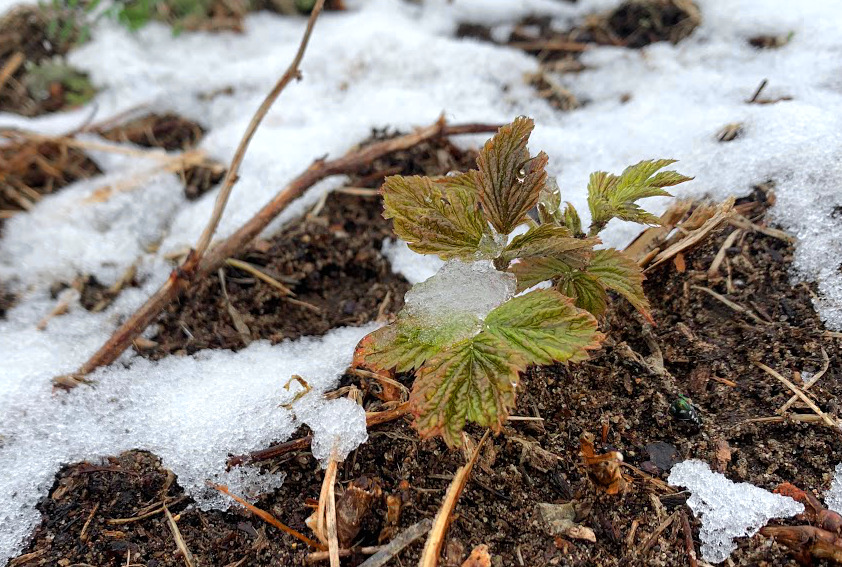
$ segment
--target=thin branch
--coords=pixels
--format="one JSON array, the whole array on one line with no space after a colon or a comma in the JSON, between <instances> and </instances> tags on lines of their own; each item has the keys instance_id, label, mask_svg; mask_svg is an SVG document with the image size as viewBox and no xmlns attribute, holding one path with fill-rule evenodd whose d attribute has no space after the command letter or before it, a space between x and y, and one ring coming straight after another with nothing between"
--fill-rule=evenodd
<instances>
[{"instance_id":1,"label":"thin branch","mask_svg":"<svg viewBox=\"0 0 842 567\"><path fill-rule=\"evenodd\" d=\"M281 93L293 79L301 79L299 67L309 42L316 20L324 7L325 0L318 0L313 8L308 21L307 27L295 57L283 75L266 97L251 120L239 144L216 199L211 218L200 237L196 247L196 259L201 259L208 247L220 221L234 185L238 177L239 169L249 144L261 122Z\"/></svg>"},{"instance_id":2,"label":"thin branch","mask_svg":"<svg viewBox=\"0 0 842 567\"><path fill-rule=\"evenodd\" d=\"M56 387L71 388L83 382L81 378L101 366L111 364L130 346L135 338L154 321L164 307L186 290L194 279L200 279L214 272L230 257L260 234L287 206L315 184L330 176L353 173L377 159L391 153L408 149L434 138L456 135L496 132L500 125L476 123L447 126L442 118L433 124L405 135L351 150L335 160L317 160L306 170L294 179L248 221L235 232L209 250L203 258L197 260L194 250L189 254L183 265L172 272L166 282L128 319L116 330L103 346L86 361L75 374L60 376L54 379Z\"/></svg>"},{"instance_id":3,"label":"thin branch","mask_svg":"<svg viewBox=\"0 0 842 567\"><path fill-rule=\"evenodd\" d=\"M165 505L164 505L163 509L166 515L167 521L174 538L177 546L183 557L185 564L189 567L195 567L196 565L195 559L185 543L175 520Z\"/></svg>"}]
</instances>

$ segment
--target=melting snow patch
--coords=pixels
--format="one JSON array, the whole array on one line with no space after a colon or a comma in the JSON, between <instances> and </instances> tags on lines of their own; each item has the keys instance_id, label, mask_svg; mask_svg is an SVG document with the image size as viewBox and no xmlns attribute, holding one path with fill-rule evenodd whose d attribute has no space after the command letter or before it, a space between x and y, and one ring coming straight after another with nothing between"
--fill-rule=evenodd
<instances>
[{"instance_id":1,"label":"melting snow patch","mask_svg":"<svg viewBox=\"0 0 842 567\"><path fill-rule=\"evenodd\" d=\"M842 514L842 462L835 467L835 475L830 487L825 496L825 504L827 508L838 513Z\"/></svg>"},{"instance_id":2,"label":"melting snow patch","mask_svg":"<svg viewBox=\"0 0 842 567\"><path fill-rule=\"evenodd\" d=\"M701 522L702 557L707 561L718 563L726 560L735 548L734 538L753 535L771 519L790 516L803 512L803 505L790 498L773 493L748 483L734 483L721 474L712 472L707 464L698 460L689 460L677 464L672 468L668 480L670 485L687 487L692 493L687 503Z\"/></svg>"}]
</instances>

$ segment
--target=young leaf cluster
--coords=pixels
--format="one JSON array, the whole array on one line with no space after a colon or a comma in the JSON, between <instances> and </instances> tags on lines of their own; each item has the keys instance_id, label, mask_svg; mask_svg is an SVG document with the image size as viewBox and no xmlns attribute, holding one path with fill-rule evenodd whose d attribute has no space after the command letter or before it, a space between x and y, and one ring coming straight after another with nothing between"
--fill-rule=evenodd
<instances>
[{"instance_id":1,"label":"young leaf cluster","mask_svg":"<svg viewBox=\"0 0 842 567\"><path fill-rule=\"evenodd\" d=\"M669 194L663 189L690 179L673 171L660 171L673 160L642 161L617 175L602 172L592 173L588 189L591 224L585 234L578 211L568 202L562 209L559 189L546 173L547 154L529 155L527 144L534 125L532 120L521 116L499 130L479 151L476 170L441 177L391 176L383 184L384 216L393 220L395 233L417 252L465 262L491 261L496 269L515 275L518 293L548 281L553 287L531 291L507 300L478 321L460 315L432 329L405 311L398 315L396 322L365 337L357 347L354 363L380 371L417 372L410 400L417 430L424 437L441 435L450 446L456 444L467 421L499 430L513 405L520 373L530 365L583 361L603 340L595 317L605 312L611 290L627 300L650 321L649 305L642 288L643 273L633 260L614 248L595 249L601 242L597 234L614 218L655 225L659 220L636 204L640 198ZM525 224L526 230L510 239L511 232ZM537 220L529 214L537 209Z\"/></svg>"}]
</instances>

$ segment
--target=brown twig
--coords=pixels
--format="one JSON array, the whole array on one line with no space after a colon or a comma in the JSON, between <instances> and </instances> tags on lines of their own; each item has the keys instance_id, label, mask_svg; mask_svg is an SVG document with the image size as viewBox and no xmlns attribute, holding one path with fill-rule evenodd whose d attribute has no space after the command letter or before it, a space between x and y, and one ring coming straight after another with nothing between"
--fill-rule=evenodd
<instances>
[{"instance_id":1,"label":"brown twig","mask_svg":"<svg viewBox=\"0 0 842 567\"><path fill-rule=\"evenodd\" d=\"M307 436L246 454L229 457L227 467L239 466L243 464L257 463L281 456L288 453L308 449L312 441L312 434ZM367 412L366 417L366 427L371 427L394 420L406 415L409 405L407 401L392 409L379 412Z\"/></svg>"},{"instance_id":2,"label":"brown twig","mask_svg":"<svg viewBox=\"0 0 842 567\"><path fill-rule=\"evenodd\" d=\"M341 157L330 161L318 160L293 180L247 222L231 235L216 245L198 261L195 252L190 253L182 266L172 272L166 282L127 320L112 335L103 346L86 361L75 374L57 377L54 381L61 387L72 388L80 378L97 368L114 362L143 330L151 324L165 306L175 299L182 291L188 288L192 280L202 278L213 272L229 258L263 231L269 223L293 201L318 182L330 176L351 173L383 156L394 152L408 149L435 137L479 133L489 133L497 130L499 125L473 123L447 126L442 118L432 125L419 129L412 133L351 150Z\"/></svg>"},{"instance_id":3,"label":"brown twig","mask_svg":"<svg viewBox=\"0 0 842 567\"><path fill-rule=\"evenodd\" d=\"M487 430L476 447L469 461L463 466L459 468L446 492L442 505L437 514L422 554L418 567L436 567L443 543L446 530L450 522L453 510L465 486L482 447L489 435L491 430Z\"/></svg>"},{"instance_id":4,"label":"brown twig","mask_svg":"<svg viewBox=\"0 0 842 567\"><path fill-rule=\"evenodd\" d=\"M296 530L282 523L269 513L256 507L239 497L229 492L227 487L223 485L210 485L215 489L229 496L266 522L301 541L309 546L322 551L327 550L325 546L305 536Z\"/></svg>"},{"instance_id":5,"label":"brown twig","mask_svg":"<svg viewBox=\"0 0 842 567\"><path fill-rule=\"evenodd\" d=\"M196 261L200 260L209 246L226 206L234 185L238 177L239 168L245 156L246 151L256 131L263 119L287 85L294 79L300 79L301 75L299 67L305 52L316 21L324 6L325 0L318 0L311 12L304 35L293 60L283 75L263 101L250 122L238 146L219 191L211 217L199 239L195 251Z\"/></svg>"},{"instance_id":6,"label":"brown twig","mask_svg":"<svg viewBox=\"0 0 842 567\"><path fill-rule=\"evenodd\" d=\"M829 367L830 360L824 348L822 346L821 351L823 359L823 368L811 378L807 383L802 386L802 391L806 391L821 379L827 371ZM797 395L793 395L784 405L779 408L778 413L784 413L799 399Z\"/></svg>"},{"instance_id":7,"label":"brown twig","mask_svg":"<svg viewBox=\"0 0 842 567\"><path fill-rule=\"evenodd\" d=\"M823 420L825 424L838 432L841 428L829 417L811 400L806 395L803 391L775 370L760 362L754 361L753 364L781 382L795 394L799 398L817 415Z\"/></svg>"},{"instance_id":8,"label":"brown twig","mask_svg":"<svg viewBox=\"0 0 842 567\"><path fill-rule=\"evenodd\" d=\"M691 567L698 567L698 564L696 555L695 546L693 541L692 532L687 514L683 510L679 510L681 525L684 533L685 545L688 556L688 561Z\"/></svg>"},{"instance_id":9,"label":"brown twig","mask_svg":"<svg viewBox=\"0 0 842 567\"><path fill-rule=\"evenodd\" d=\"M185 564L189 567L196 567L196 563L194 557L187 547L185 543L178 527L173 517L165 505L164 507L164 511L166 515L168 525L174 537L176 544L184 559Z\"/></svg>"}]
</instances>

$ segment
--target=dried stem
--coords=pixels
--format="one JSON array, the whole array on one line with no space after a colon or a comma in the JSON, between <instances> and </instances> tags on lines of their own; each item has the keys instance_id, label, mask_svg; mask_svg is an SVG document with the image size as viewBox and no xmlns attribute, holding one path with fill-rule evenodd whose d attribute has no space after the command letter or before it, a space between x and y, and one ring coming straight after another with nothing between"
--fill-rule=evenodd
<instances>
[{"instance_id":1,"label":"dried stem","mask_svg":"<svg viewBox=\"0 0 842 567\"><path fill-rule=\"evenodd\" d=\"M316 21L324 6L325 0L317 0L310 15L304 35L293 60L283 75L263 101L251 120L238 146L219 191L210 220L200 237L195 250L196 261L200 260L206 251L220 221L234 185L238 177L239 169L251 140L261 122L286 86L294 79L301 79L299 67L305 52Z\"/></svg>"},{"instance_id":2,"label":"dried stem","mask_svg":"<svg viewBox=\"0 0 842 567\"><path fill-rule=\"evenodd\" d=\"M437 514L425 546L420 562L418 567L436 567L443 543L445 533L450 521L453 510L465 486L482 447L491 430L487 430L474 451L469 461L457 471L447 491L442 505Z\"/></svg>"}]
</instances>

